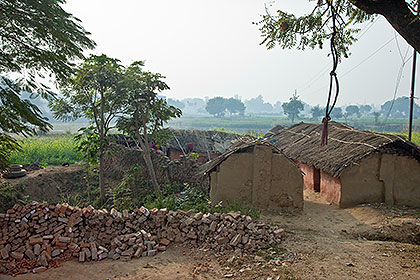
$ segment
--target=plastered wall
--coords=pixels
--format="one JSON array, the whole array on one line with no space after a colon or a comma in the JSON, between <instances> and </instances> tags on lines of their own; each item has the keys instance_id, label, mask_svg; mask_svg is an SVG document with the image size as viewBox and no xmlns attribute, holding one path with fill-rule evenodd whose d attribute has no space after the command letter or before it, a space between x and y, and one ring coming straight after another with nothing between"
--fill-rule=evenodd
<instances>
[{"instance_id":1,"label":"plastered wall","mask_svg":"<svg viewBox=\"0 0 420 280\"><path fill-rule=\"evenodd\" d=\"M244 153L236 153L232 155L219 165L216 170L210 174L211 187L210 196L213 203L217 203L221 201L232 203L236 201L245 204L251 205L257 208L274 210L283 207L288 207L303 208L303 180L302 175L299 169L283 155L277 154L273 154L271 148L263 145L256 145L252 151Z\"/></svg>"}]
</instances>

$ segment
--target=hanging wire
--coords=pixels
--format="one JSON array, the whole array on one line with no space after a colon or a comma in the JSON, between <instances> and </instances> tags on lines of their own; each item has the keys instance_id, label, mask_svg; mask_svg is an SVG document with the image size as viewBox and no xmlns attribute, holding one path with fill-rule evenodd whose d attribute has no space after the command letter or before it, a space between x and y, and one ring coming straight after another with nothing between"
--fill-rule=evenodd
<instances>
[{"instance_id":1,"label":"hanging wire","mask_svg":"<svg viewBox=\"0 0 420 280\"><path fill-rule=\"evenodd\" d=\"M330 43L331 53L333 65L330 74L330 82L327 103L326 107L325 116L322 121L323 125L323 129L321 135L321 145L327 145L328 141L328 123L331 119L330 115L336 104L339 93L339 83L336 71L339 61L339 55L335 43L335 39L338 33L337 26L337 14L334 8L333 4L333 0L327 0L328 6L330 10L331 14L332 24L332 33ZM330 103L332 98L333 92L333 86L335 83L335 90L336 90L334 99L331 105Z\"/></svg>"}]
</instances>

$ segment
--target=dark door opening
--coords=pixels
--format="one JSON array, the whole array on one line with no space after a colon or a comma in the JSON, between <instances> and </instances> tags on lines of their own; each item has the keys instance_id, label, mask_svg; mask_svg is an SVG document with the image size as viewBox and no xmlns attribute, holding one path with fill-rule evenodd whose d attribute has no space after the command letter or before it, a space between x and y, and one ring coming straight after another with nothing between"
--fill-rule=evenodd
<instances>
[{"instance_id":1,"label":"dark door opening","mask_svg":"<svg viewBox=\"0 0 420 280\"><path fill-rule=\"evenodd\" d=\"M320 192L320 170L316 168L313 168L313 174L314 190L316 192Z\"/></svg>"}]
</instances>

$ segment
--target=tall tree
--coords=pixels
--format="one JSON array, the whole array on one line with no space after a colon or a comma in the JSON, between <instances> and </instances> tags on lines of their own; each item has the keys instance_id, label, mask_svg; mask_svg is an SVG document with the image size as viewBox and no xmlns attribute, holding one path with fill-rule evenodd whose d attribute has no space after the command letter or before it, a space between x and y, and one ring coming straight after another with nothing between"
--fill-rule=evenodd
<instances>
[{"instance_id":1,"label":"tall tree","mask_svg":"<svg viewBox=\"0 0 420 280\"><path fill-rule=\"evenodd\" d=\"M311 109L311 112L312 118L314 121L318 121L323 115L324 111L325 110L318 105L317 105Z\"/></svg>"},{"instance_id":2,"label":"tall tree","mask_svg":"<svg viewBox=\"0 0 420 280\"><path fill-rule=\"evenodd\" d=\"M381 104L381 113L386 116L390 116L394 118L403 118L409 115L409 99L405 97L399 97L398 99L386 101L382 106ZM416 117L420 116L420 107L418 104L414 103L414 116Z\"/></svg>"},{"instance_id":3,"label":"tall tree","mask_svg":"<svg viewBox=\"0 0 420 280\"><path fill-rule=\"evenodd\" d=\"M334 107L333 112L332 110L331 116L334 118L340 119L343 118L343 114L342 109L341 107Z\"/></svg>"},{"instance_id":4,"label":"tall tree","mask_svg":"<svg viewBox=\"0 0 420 280\"><path fill-rule=\"evenodd\" d=\"M362 105L358 108L360 109L360 113L364 115L368 114L370 111L371 113L372 107L373 106L367 105Z\"/></svg>"},{"instance_id":5,"label":"tall tree","mask_svg":"<svg viewBox=\"0 0 420 280\"><path fill-rule=\"evenodd\" d=\"M205 108L208 113L215 116L220 117L224 116L226 109L226 99L222 97L216 97L208 100L208 101Z\"/></svg>"},{"instance_id":6,"label":"tall tree","mask_svg":"<svg viewBox=\"0 0 420 280\"><path fill-rule=\"evenodd\" d=\"M150 148L153 141L156 137L157 133L163 129L163 125L173 118L182 116L181 110L173 106L169 106L166 101L157 96L159 92L170 89L169 87L163 80L165 77L158 73L147 72L142 70L143 62L138 61L133 63L124 71L124 89L123 93L125 106L124 111L124 115L119 118L117 122L117 127L121 130L136 137L143 151L143 157L147 167L153 185L156 192L160 191L151 157Z\"/></svg>"},{"instance_id":7,"label":"tall tree","mask_svg":"<svg viewBox=\"0 0 420 280\"><path fill-rule=\"evenodd\" d=\"M77 67L75 73L62 87L63 97L56 99L50 104L56 118L64 120L74 120L81 117L88 118L92 123L94 127L94 131L99 134L99 180L101 205L103 204L105 194L103 160L106 147L105 139L111 127L111 122L121 113L123 101L120 91L123 67L119 64L119 60L107 56L103 54L99 56L92 55Z\"/></svg>"},{"instance_id":8,"label":"tall tree","mask_svg":"<svg viewBox=\"0 0 420 280\"><path fill-rule=\"evenodd\" d=\"M240 100L235 98L230 98L225 100L225 106L228 111L232 114L235 114L240 113L238 114L242 116L244 115L245 107L244 103Z\"/></svg>"},{"instance_id":9,"label":"tall tree","mask_svg":"<svg viewBox=\"0 0 420 280\"><path fill-rule=\"evenodd\" d=\"M260 95L255 98L250 99L245 101L245 104L247 112L252 113L266 113L271 112L273 111L273 107L271 103L265 102L264 103L263 97L264 96Z\"/></svg>"},{"instance_id":10,"label":"tall tree","mask_svg":"<svg viewBox=\"0 0 420 280\"><path fill-rule=\"evenodd\" d=\"M330 2L338 15L339 33L336 35L335 40L339 55L346 57L349 55L349 46L356 41L355 33L361 30L356 26L365 21L372 20L374 15L383 15L397 32L414 48L420 52L420 21L416 13L419 1L391 0L320 0L318 1L312 1L313 11L308 15L298 16L280 10L274 15L268 14L264 15L259 23L261 33L264 39L262 43L270 49L278 44L283 48L291 48L295 47L299 49L312 48L318 47L322 48L325 40L331 38L332 34L332 29L328 24L332 17L331 12L327 7Z\"/></svg>"},{"instance_id":11,"label":"tall tree","mask_svg":"<svg viewBox=\"0 0 420 280\"><path fill-rule=\"evenodd\" d=\"M375 127L378 123L378 121L381 114L379 113L381 112L376 111L371 114L374 116L374 121Z\"/></svg>"},{"instance_id":12,"label":"tall tree","mask_svg":"<svg viewBox=\"0 0 420 280\"><path fill-rule=\"evenodd\" d=\"M357 115L359 118L360 114L360 110L358 106L356 105L351 105L347 106L345 110L348 115L348 116L352 116Z\"/></svg>"},{"instance_id":13,"label":"tall tree","mask_svg":"<svg viewBox=\"0 0 420 280\"><path fill-rule=\"evenodd\" d=\"M286 102L282 104L282 109L283 107L284 112L292 122L293 124L294 122L294 120L299 117L299 113L304 110L304 105L302 101L299 98L296 91L295 92L289 99L289 102Z\"/></svg>"},{"instance_id":14,"label":"tall tree","mask_svg":"<svg viewBox=\"0 0 420 280\"><path fill-rule=\"evenodd\" d=\"M96 44L88 37L89 33L81 26L79 20L63 10L61 6L66 1L60 0L45 0L41 1L19 0L1 0L0 5L0 155L0 165L6 166L10 151L19 147L18 142L4 133L10 132L25 135L33 135L37 129L45 131L51 127L35 105L26 100L21 100L20 95L22 89L48 97L53 95L48 86L38 81L42 81L49 75L60 83L71 74L74 59L83 58L83 50L93 48ZM20 79L13 81L4 76L8 73L12 73Z\"/></svg>"}]
</instances>

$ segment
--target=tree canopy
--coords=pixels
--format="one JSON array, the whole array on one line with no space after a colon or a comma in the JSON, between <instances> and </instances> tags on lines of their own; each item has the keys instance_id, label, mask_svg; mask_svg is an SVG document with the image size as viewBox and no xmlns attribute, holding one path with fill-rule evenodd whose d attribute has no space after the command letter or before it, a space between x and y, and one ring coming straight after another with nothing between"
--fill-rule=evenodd
<instances>
[{"instance_id":1,"label":"tree canopy","mask_svg":"<svg viewBox=\"0 0 420 280\"><path fill-rule=\"evenodd\" d=\"M93 48L96 44L88 37L89 33L81 26L79 20L63 10L61 6L66 1L62 0L45 0L41 1L19 0L1 0L0 5L0 168L6 168L7 160L11 150L19 148L18 142L4 133L17 133L25 136L35 134L38 130L45 131L51 127L38 108L28 100L21 100L22 89L31 93L40 93L44 97L52 97L53 95L48 86L44 82L47 76L60 83L67 79L72 74L73 60L83 58L83 50L87 48ZM12 80L5 76L12 73L19 78Z\"/></svg>"},{"instance_id":2,"label":"tree canopy","mask_svg":"<svg viewBox=\"0 0 420 280\"><path fill-rule=\"evenodd\" d=\"M304 106L303 102L299 99L299 97L296 92L289 98L289 102L286 102L282 104L282 109L283 107L284 112L292 122L293 123L295 119L299 117L299 113L304 110Z\"/></svg>"},{"instance_id":3,"label":"tree canopy","mask_svg":"<svg viewBox=\"0 0 420 280\"><path fill-rule=\"evenodd\" d=\"M221 97L216 97L208 100L208 101L205 108L208 113L219 117L224 116L226 109L226 104L225 106L226 101L225 98Z\"/></svg>"},{"instance_id":4,"label":"tree canopy","mask_svg":"<svg viewBox=\"0 0 420 280\"><path fill-rule=\"evenodd\" d=\"M339 56L347 57L349 54L349 46L357 40L355 34L361 30L357 25L363 22L373 19L374 15L383 15L396 31L412 46L418 51L420 51L420 21L415 11L419 1L391 0L320 0L318 1L310 1L313 8L312 12L306 15L299 16L280 10L273 15L268 12L259 23L261 34L264 39L261 44L265 44L269 50L277 45L283 48L295 48L303 50L307 48L323 47L325 40L330 39L332 35L332 29L329 24L332 16L328 5L330 1L335 11L338 15L338 25L339 32L335 37L335 41Z\"/></svg>"},{"instance_id":5,"label":"tree canopy","mask_svg":"<svg viewBox=\"0 0 420 280\"><path fill-rule=\"evenodd\" d=\"M90 139L98 139L93 135L98 135L99 142L90 143L82 140L87 146L99 144L97 156L99 159L99 180L101 204L103 204L105 195L104 184L103 158L106 147L105 140L111 126L112 121L122 110L123 102L121 96L121 83L123 76L123 66L119 64L119 60L107 56L103 54L99 56L92 55L83 61L76 69L73 75L61 86L63 97L56 99L51 103L51 107L57 119L70 120L82 117L89 119L91 122L91 129L85 131L91 131L92 133L86 135ZM88 147L81 147L81 149L91 152L93 150Z\"/></svg>"},{"instance_id":6,"label":"tree canopy","mask_svg":"<svg viewBox=\"0 0 420 280\"><path fill-rule=\"evenodd\" d=\"M124 70L123 89L122 96L125 104L123 114L117 121L117 127L122 131L136 137L143 151L143 157L147 167L155 191L160 191L150 153L150 148L156 136L163 128L164 124L173 118L181 117L182 113L181 110L173 106L168 105L167 101L157 96L159 92L169 89L169 86L162 80L166 77L158 73L154 73L142 70L143 62L139 61L133 63Z\"/></svg>"},{"instance_id":7,"label":"tree canopy","mask_svg":"<svg viewBox=\"0 0 420 280\"><path fill-rule=\"evenodd\" d=\"M315 121L319 120L323 115L325 109L320 107L321 106L317 105L311 109L312 120L313 119Z\"/></svg>"},{"instance_id":8,"label":"tree canopy","mask_svg":"<svg viewBox=\"0 0 420 280\"><path fill-rule=\"evenodd\" d=\"M93 48L96 44L88 37L89 33L80 25L80 20L64 10L61 6L66 0L45 0L41 1L21 0L2 0L0 4L0 73L12 72L21 74L23 84L31 90L48 91L48 86L39 82L39 78L43 78L45 74L55 75L55 79L60 82L66 79L71 73L73 65L72 59L83 59L83 50ZM24 72L28 75L23 76Z\"/></svg>"}]
</instances>

